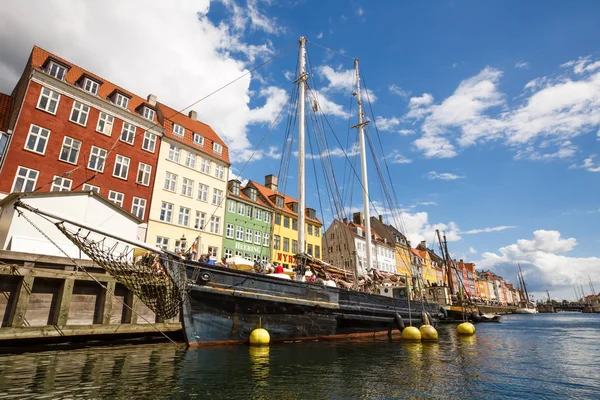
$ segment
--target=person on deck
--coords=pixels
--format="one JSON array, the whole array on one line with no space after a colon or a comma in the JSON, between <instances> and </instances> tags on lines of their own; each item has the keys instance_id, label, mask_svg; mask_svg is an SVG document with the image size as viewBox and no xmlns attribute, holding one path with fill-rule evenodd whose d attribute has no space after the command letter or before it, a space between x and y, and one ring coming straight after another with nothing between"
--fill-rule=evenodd
<instances>
[{"instance_id":1,"label":"person on deck","mask_svg":"<svg viewBox=\"0 0 600 400\"><path fill-rule=\"evenodd\" d=\"M221 266L226 267L224 268L229 268L229 266L226 260L226 257L222 257L221 262Z\"/></svg>"},{"instance_id":2,"label":"person on deck","mask_svg":"<svg viewBox=\"0 0 600 400\"><path fill-rule=\"evenodd\" d=\"M275 267L275 273L284 273L284 271L283 267L279 264L278 263Z\"/></svg>"}]
</instances>

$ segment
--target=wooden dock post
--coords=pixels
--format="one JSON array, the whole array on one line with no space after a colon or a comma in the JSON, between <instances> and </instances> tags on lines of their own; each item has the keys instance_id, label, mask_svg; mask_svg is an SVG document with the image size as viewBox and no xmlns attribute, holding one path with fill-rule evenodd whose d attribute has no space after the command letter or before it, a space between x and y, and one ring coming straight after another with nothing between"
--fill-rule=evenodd
<instances>
[{"instance_id":1,"label":"wooden dock post","mask_svg":"<svg viewBox=\"0 0 600 400\"><path fill-rule=\"evenodd\" d=\"M21 278L16 291L17 295L9 315L8 323L8 327L18 328L23 326L25 322L25 315L27 311L35 277L32 275L26 275Z\"/></svg>"}]
</instances>

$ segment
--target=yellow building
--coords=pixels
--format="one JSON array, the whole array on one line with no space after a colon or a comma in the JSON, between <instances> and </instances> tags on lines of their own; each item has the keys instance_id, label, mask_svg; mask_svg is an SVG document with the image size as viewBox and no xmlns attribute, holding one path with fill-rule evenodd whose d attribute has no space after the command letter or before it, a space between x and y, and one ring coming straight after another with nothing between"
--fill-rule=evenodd
<instances>
[{"instance_id":1,"label":"yellow building","mask_svg":"<svg viewBox=\"0 0 600 400\"><path fill-rule=\"evenodd\" d=\"M159 119L164 122L164 135L161 143L150 210L146 242L158 247L174 251L190 249L195 239L199 238L198 254L210 253L212 259L222 258L223 232L229 162L228 148L215 132L207 125L196 120L196 114L193 110L188 116L183 115L159 103Z\"/></svg>"},{"instance_id":2,"label":"yellow building","mask_svg":"<svg viewBox=\"0 0 600 400\"><path fill-rule=\"evenodd\" d=\"M424 283L426 287L430 287L434 283L438 283L438 271L439 267L436 262L432 260L430 253L426 246L426 242L422 241L416 248L416 249L424 260L424 264L422 266L422 274Z\"/></svg>"},{"instance_id":3,"label":"yellow building","mask_svg":"<svg viewBox=\"0 0 600 400\"><path fill-rule=\"evenodd\" d=\"M271 248L272 262L279 263L285 268L292 268L295 264L295 257L300 252L298 248L298 200L295 199L278 192L278 178L274 175L267 175L265 178L265 186L253 181L249 181L247 187L253 187L257 189L263 198L268 200L273 211L273 215ZM305 233L306 247L305 252L312 255L318 259L322 259L322 223L316 216L316 210L311 208L306 208L306 218Z\"/></svg>"},{"instance_id":4,"label":"yellow building","mask_svg":"<svg viewBox=\"0 0 600 400\"><path fill-rule=\"evenodd\" d=\"M394 243L395 251L396 273L398 274L412 276L412 261L410 245L405 235L402 233L392 225L385 224L381 215L379 218L371 217L371 227L377 234L383 238L387 238L389 243Z\"/></svg>"}]
</instances>

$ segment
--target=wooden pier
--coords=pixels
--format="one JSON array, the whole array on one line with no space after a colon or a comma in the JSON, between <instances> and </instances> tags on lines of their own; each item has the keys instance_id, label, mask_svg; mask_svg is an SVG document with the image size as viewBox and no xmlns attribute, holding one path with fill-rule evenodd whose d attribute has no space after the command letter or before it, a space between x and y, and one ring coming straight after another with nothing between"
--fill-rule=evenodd
<instances>
[{"instance_id":1,"label":"wooden pier","mask_svg":"<svg viewBox=\"0 0 600 400\"><path fill-rule=\"evenodd\" d=\"M104 288L84 272L78 271L68 258L0 250L0 346L9 341L45 339L66 341L79 337L89 337L95 340L107 338L123 338L156 335L162 336L159 332L171 333L181 331L181 324L178 317L168 320L161 320L132 293L102 269L89 260L76 260L95 278L107 288ZM127 307L123 303L131 307L134 311Z\"/></svg>"}]
</instances>

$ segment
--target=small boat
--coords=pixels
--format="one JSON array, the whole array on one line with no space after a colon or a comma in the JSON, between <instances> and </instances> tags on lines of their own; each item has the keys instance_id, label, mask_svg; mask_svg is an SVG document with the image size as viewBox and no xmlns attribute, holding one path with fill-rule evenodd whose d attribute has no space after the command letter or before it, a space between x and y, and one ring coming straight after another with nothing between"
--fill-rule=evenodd
<instances>
[{"instance_id":1,"label":"small boat","mask_svg":"<svg viewBox=\"0 0 600 400\"><path fill-rule=\"evenodd\" d=\"M518 280L519 284L519 292L521 296L521 301L518 307L514 311L513 313L518 314L537 314L538 312L536 305L529 299L527 288L524 278L522 270L518 262L518 267L519 271L517 275Z\"/></svg>"},{"instance_id":2,"label":"small boat","mask_svg":"<svg viewBox=\"0 0 600 400\"><path fill-rule=\"evenodd\" d=\"M496 314L488 314L482 313L480 314L481 320L481 322L500 322L500 315Z\"/></svg>"},{"instance_id":3,"label":"small boat","mask_svg":"<svg viewBox=\"0 0 600 400\"><path fill-rule=\"evenodd\" d=\"M533 307L520 307L515 309L513 313L518 314L537 314L538 312L537 307L536 309L534 305Z\"/></svg>"}]
</instances>

